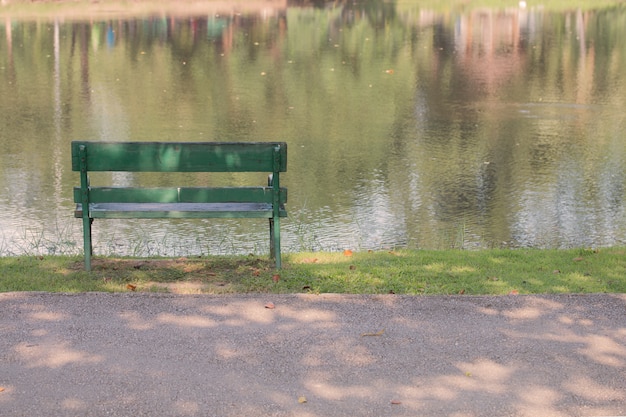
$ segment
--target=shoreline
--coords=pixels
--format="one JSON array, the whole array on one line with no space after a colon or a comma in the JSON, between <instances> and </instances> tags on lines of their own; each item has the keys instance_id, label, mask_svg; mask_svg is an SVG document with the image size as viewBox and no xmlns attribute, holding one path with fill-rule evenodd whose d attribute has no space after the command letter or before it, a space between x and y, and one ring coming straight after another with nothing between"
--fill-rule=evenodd
<instances>
[{"instance_id":1,"label":"shoreline","mask_svg":"<svg viewBox=\"0 0 626 417\"><path fill-rule=\"evenodd\" d=\"M80 0L73 1L69 0L52 1L44 0L32 2L28 2L21 0L0 0L0 19L12 20L51 19L74 20L83 20L109 18L120 18L158 16L179 17L204 16L218 14L265 13L273 14L287 8L287 0L250 1L246 0L183 0L179 1L161 0L150 0L122 1L116 0L95 2Z\"/></svg>"}]
</instances>

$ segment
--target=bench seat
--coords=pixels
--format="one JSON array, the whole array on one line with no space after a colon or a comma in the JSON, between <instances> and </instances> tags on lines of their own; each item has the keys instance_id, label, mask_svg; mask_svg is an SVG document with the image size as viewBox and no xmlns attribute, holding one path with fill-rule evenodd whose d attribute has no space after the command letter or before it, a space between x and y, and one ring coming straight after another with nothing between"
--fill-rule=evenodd
<instances>
[{"instance_id":1,"label":"bench seat","mask_svg":"<svg viewBox=\"0 0 626 417\"><path fill-rule=\"evenodd\" d=\"M89 203L90 218L116 218L120 219L141 218L273 218L273 205L268 203ZM83 214L81 204L76 204L75 217L82 218ZM287 217L287 211L281 206L280 217Z\"/></svg>"}]
</instances>

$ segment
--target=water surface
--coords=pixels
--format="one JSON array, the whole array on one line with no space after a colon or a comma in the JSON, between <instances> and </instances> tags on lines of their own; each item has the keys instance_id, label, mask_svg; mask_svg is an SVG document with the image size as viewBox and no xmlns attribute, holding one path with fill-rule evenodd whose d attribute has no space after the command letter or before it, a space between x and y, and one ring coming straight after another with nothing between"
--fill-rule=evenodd
<instances>
[{"instance_id":1,"label":"water surface","mask_svg":"<svg viewBox=\"0 0 626 417\"><path fill-rule=\"evenodd\" d=\"M541 8L482 9L442 13L403 3L369 3L316 7L295 7L273 2L253 10L194 10L192 15L152 12L133 16L119 15L24 17L0 16L0 254L47 253L80 253L83 244L79 220L73 219L72 187L78 183L78 175L70 170L70 140L141 141L285 141L289 143L288 173L280 180L289 190L289 218L282 223L284 251L393 248L566 247L619 245L626 239L626 217L624 200L626 145L626 7L551 12ZM216 253L265 253L269 246L266 221L143 221L95 221L96 253L182 255ZM94 176L92 182L126 185L238 184L264 182L263 175L146 175L115 173Z\"/></svg>"}]
</instances>

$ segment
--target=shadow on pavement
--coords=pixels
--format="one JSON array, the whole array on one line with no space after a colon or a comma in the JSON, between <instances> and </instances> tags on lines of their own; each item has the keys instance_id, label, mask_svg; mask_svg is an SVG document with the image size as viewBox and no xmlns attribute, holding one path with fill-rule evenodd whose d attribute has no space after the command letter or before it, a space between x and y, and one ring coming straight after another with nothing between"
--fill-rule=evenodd
<instances>
[{"instance_id":1,"label":"shadow on pavement","mask_svg":"<svg viewBox=\"0 0 626 417\"><path fill-rule=\"evenodd\" d=\"M587 416L626 415L626 295L572 295L483 297L463 296L437 297L334 295L172 295L136 293L120 294L90 293L86 294L0 293L0 408L3 416L107 416L111 415L208 416Z\"/></svg>"}]
</instances>

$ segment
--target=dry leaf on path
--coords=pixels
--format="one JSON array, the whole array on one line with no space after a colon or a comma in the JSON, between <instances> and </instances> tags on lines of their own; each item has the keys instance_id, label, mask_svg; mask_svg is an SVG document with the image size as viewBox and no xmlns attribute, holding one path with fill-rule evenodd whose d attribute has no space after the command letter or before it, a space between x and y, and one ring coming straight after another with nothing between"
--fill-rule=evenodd
<instances>
[{"instance_id":1,"label":"dry leaf on path","mask_svg":"<svg viewBox=\"0 0 626 417\"><path fill-rule=\"evenodd\" d=\"M376 336L380 336L384 334L385 330L386 329L383 329L379 331L374 333L365 333L361 334L361 337Z\"/></svg>"},{"instance_id":2,"label":"dry leaf on path","mask_svg":"<svg viewBox=\"0 0 626 417\"><path fill-rule=\"evenodd\" d=\"M132 291L136 291L137 286L132 284L128 284L127 283L126 288Z\"/></svg>"},{"instance_id":3,"label":"dry leaf on path","mask_svg":"<svg viewBox=\"0 0 626 417\"><path fill-rule=\"evenodd\" d=\"M274 303L270 302L266 304L265 303L265 308L268 309L275 309L275 307Z\"/></svg>"},{"instance_id":4,"label":"dry leaf on path","mask_svg":"<svg viewBox=\"0 0 626 417\"><path fill-rule=\"evenodd\" d=\"M298 403L302 404L307 402L307 401L306 397L302 396L301 395L298 399Z\"/></svg>"}]
</instances>

